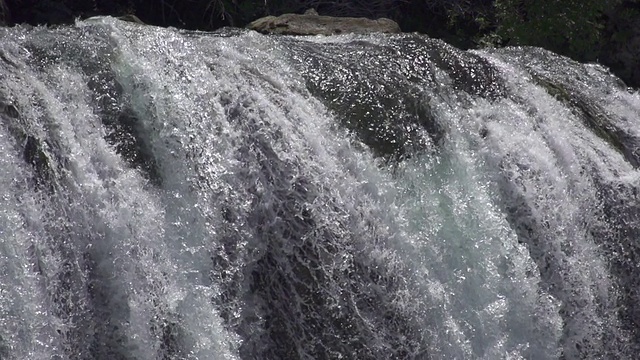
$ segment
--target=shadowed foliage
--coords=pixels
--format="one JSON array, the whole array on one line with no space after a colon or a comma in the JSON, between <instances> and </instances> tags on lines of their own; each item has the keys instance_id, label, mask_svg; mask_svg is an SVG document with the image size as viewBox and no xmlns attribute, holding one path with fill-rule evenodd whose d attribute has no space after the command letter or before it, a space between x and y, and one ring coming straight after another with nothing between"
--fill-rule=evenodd
<instances>
[{"instance_id":1,"label":"shadowed foliage","mask_svg":"<svg viewBox=\"0 0 640 360\"><path fill-rule=\"evenodd\" d=\"M210 31L226 26L243 27L260 17L288 13L303 13L312 7L321 15L375 18L385 17L396 21L403 31L424 33L463 49L485 46L524 45L539 46L583 62L600 62L609 67L630 86L640 86L640 72L631 69L640 68L635 59L640 51L640 34L635 30L640 20L640 0L429 0L165 0L0 0L0 25L24 23L48 25L70 23L76 19L99 15L120 15L134 14L147 24Z\"/></svg>"}]
</instances>

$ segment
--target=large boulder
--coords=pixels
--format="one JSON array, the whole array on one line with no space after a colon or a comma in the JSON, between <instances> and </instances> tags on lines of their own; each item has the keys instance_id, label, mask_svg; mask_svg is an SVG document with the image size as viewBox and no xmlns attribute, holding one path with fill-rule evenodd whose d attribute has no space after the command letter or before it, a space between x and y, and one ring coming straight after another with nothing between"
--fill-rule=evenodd
<instances>
[{"instance_id":1,"label":"large boulder","mask_svg":"<svg viewBox=\"0 0 640 360\"><path fill-rule=\"evenodd\" d=\"M399 33L401 31L397 23L392 20L385 18L374 20L363 18L321 16L314 10L309 10L304 14L284 14L277 17L273 16L264 17L254 21L248 25L247 28L263 33L290 35L330 35L350 33L362 34L369 33Z\"/></svg>"}]
</instances>

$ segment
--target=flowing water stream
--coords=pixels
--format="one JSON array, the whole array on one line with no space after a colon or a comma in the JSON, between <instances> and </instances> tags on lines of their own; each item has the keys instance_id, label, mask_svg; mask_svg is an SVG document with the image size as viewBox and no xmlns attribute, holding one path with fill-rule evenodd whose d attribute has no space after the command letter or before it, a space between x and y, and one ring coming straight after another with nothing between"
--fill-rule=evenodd
<instances>
[{"instance_id":1,"label":"flowing water stream","mask_svg":"<svg viewBox=\"0 0 640 360\"><path fill-rule=\"evenodd\" d=\"M205 33L142 26L107 18L94 18L65 28L21 27L0 29L0 359L633 359L640 350L640 97L599 66L580 64L535 47L465 52L418 34L311 37L275 37L237 29Z\"/></svg>"}]
</instances>

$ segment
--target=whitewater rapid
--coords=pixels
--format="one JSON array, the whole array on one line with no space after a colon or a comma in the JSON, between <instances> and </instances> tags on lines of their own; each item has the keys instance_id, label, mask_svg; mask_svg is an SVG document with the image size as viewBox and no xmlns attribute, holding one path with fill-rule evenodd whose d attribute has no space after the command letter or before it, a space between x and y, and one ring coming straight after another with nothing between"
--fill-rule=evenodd
<instances>
[{"instance_id":1,"label":"whitewater rapid","mask_svg":"<svg viewBox=\"0 0 640 360\"><path fill-rule=\"evenodd\" d=\"M275 37L237 29L206 33L149 27L98 17L68 27L0 28L0 291L0 359L632 359L639 349L640 275L638 268L640 99L600 66L579 64L540 49L514 48L465 52L418 34L311 37Z\"/></svg>"}]
</instances>

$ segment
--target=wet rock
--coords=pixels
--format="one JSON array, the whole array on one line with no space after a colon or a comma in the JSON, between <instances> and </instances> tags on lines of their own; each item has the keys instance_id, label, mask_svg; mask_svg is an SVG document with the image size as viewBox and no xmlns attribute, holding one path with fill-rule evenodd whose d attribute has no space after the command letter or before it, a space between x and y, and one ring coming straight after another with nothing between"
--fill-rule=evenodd
<instances>
[{"instance_id":1,"label":"wet rock","mask_svg":"<svg viewBox=\"0 0 640 360\"><path fill-rule=\"evenodd\" d=\"M118 20L130 22L142 25L146 25L144 22L135 15L131 14L126 14L128 15L125 15L117 17Z\"/></svg>"},{"instance_id":2,"label":"wet rock","mask_svg":"<svg viewBox=\"0 0 640 360\"><path fill-rule=\"evenodd\" d=\"M107 117L103 118L103 123L109 130L106 139L127 162L133 167L141 171L144 176L155 185L160 185L162 181L158 165L149 144L144 135L145 131L137 114L129 108L125 108L114 120Z\"/></svg>"},{"instance_id":3,"label":"wet rock","mask_svg":"<svg viewBox=\"0 0 640 360\"><path fill-rule=\"evenodd\" d=\"M596 135L608 143L622 155L634 168L640 168L640 150L637 148L640 141L635 134L619 126L614 114L610 114L599 104L591 99L586 95L580 93L578 89L572 89L569 85L554 81L538 74L534 74L533 79L544 88L547 92L566 104L568 107L572 108L574 113L582 119L585 125L591 129Z\"/></svg>"},{"instance_id":4,"label":"wet rock","mask_svg":"<svg viewBox=\"0 0 640 360\"><path fill-rule=\"evenodd\" d=\"M430 47L429 53L431 58L437 66L447 72L453 81L453 85L456 90L461 90L471 95L493 100L501 98L505 96L505 89L503 80L501 80L498 70L487 60L471 52L460 50L444 43L434 42Z\"/></svg>"},{"instance_id":5,"label":"wet rock","mask_svg":"<svg viewBox=\"0 0 640 360\"><path fill-rule=\"evenodd\" d=\"M256 20L248 25L247 28L263 33L290 35L330 35L350 33L364 34L367 33L399 33L401 31L397 23L387 18L382 18L375 20L364 18L320 16L315 10L309 10L304 14L284 14L277 17L273 16L269 16Z\"/></svg>"}]
</instances>

